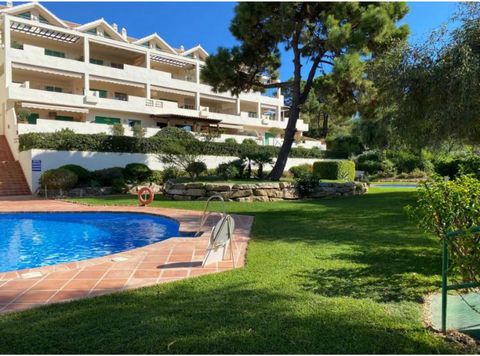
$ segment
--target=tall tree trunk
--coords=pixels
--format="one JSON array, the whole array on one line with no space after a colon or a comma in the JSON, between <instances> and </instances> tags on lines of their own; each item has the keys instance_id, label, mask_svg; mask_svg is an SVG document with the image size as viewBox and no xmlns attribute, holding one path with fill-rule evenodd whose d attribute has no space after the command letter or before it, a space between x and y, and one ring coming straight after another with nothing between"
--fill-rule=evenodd
<instances>
[{"instance_id":1,"label":"tall tree trunk","mask_svg":"<svg viewBox=\"0 0 480 356\"><path fill-rule=\"evenodd\" d=\"M285 168L288 158L289 153L293 144L296 131L296 125L299 115L298 104L297 106L293 101L288 122L285 131L284 140L282 145L278 156L274 166L269 176L269 179L276 181L280 180Z\"/></svg>"},{"instance_id":2,"label":"tall tree trunk","mask_svg":"<svg viewBox=\"0 0 480 356\"><path fill-rule=\"evenodd\" d=\"M322 134L323 138L327 138L328 133L329 115L325 113L323 113L323 121Z\"/></svg>"}]
</instances>

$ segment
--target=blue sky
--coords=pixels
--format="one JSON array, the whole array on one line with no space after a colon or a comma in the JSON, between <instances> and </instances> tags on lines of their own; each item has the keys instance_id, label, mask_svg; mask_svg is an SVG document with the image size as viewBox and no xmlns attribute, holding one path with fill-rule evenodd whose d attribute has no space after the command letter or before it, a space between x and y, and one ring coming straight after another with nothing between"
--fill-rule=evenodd
<instances>
[{"instance_id":1,"label":"blue sky","mask_svg":"<svg viewBox=\"0 0 480 356\"><path fill-rule=\"evenodd\" d=\"M82 24L103 17L110 23L117 23L119 28L125 27L129 35L138 38L156 32L171 45L177 48L182 45L187 49L200 43L209 53L214 53L218 46L231 46L236 42L228 29L231 20L233 16L235 3L231 2L136 2L45 2L41 3L61 18ZM402 22L407 23L411 30L411 41L420 41L432 30L448 20L455 11L457 4L453 2L409 2L410 12ZM291 76L292 68L290 61L283 61L281 73L282 79L287 79Z\"/></svg>"}]
</instances>

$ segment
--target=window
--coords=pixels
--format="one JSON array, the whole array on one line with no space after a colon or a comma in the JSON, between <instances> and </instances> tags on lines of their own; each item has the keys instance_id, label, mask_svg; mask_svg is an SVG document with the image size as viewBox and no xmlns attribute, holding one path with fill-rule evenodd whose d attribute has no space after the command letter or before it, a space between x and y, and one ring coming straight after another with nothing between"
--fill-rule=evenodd
<instances>
[{"instance_id":1,"label":"window","mask_svg":"<svg viewBox=\"0 0 480 356\"><path fill-rule=\"evenodd\" d=\"M91 89L91 91L95 91L99 93L100 94L98 94L100 98L107 98L107 90L93 89Z\"/></svg>"},{"instance_id":2,"label":"window","mask_svg":"<svg viewBox=\"0 0 480 356\"><path fill-rule=\"evenodd\" d=\"M23 44L20 43L14 40L12 40L11 44L11 48L23 50L24 48Z\"/></svg>"},{"instance_id":3,"label":"window","mask_svg":"<svg viewBox=\"0 0 480 356\"><path fill-rule=\"evenodd\" d=\"M117 100L126 101L128 101L128 95L125 93L115 92L114 94L114 98Z\"/></svg>"},{"instance_id":4,"label":"window","mask_svg":"<svg viewBox=\"0 0 480 356\"><path fill-rule=\"evenodd\" d=\"M45 49L44 51L45 55L52 56L56 57L65 58L65 53L63 52L53 50L49 49Z\"/></svg>"},{"instance_id":5,"label":"window","mask_svg":"<svg viewBox=\"0 0 480 356\"><path fill-rule=\"evenodd\" d=\"M17 15L18 17L30 20L31 18L31 13L29 12L25 12Z\"/></svg>"},{"instance_id":6,"label":"window","mask_svg":"<svg viewBox=\"0 0 480 356\"><path fill-rule=\"evenodd\" d=\"M188 125L176 125L176 127L181 129L187 132L191 132L192 130L192 126Z\"/></svg>"},{"instance_id":7,"label":"window","mask_svg":"<svg viewBox=\"0 0 480 356\"><path fill-rule=\"evenodd\" d=\"M251 118L257 118L257 113L255 112L248 112L248 117Z\"/></svg>"},{"instance_id":8,"label":"window","mask_svg":"<svg viewBox=\"0 0 480 356\"><path fill-rule=\"evenodd\" d=\"M87 30L87 33L95 35L97 35L97 30L96 28L92 28L92 29Z\"/></svg>"},{"instance_id":9,"label":"window","mask_svg":"<svg viewBox=\"0 0 480 356\"><path fill-rule=\"evenodd\" d=\"M149 48L150 45L148 41L146 42L141 44L141 46L143 46Z\"/></svg>"},{"instance_id":10,"label":"window","mask_svg":"<svg viewBox=\"0 0 480 356\"><path fill-rule=\"evenodd\" d=\"M102 124L115 125L113 124L121 123L121 120L118 118L104 117L100 116L96 116L95 119L95 123Z\"/></svg>"},{"instance_id":11,"label":"window","mask_svg":"<svg viewBox=\"0 0 480 356\"><path fill-rule=\"evenodd\" d=\"M113 63L112 61L111 66L111 67L120 69L124 69L124 64L118 63Z\"/></svg>"},{"instance_id":12,"label":"window","mask_svg":"<svg viewBox=\"0 0 480 356\"><path fill-rule=\"evenodd\" d=\"M63 92L63 89L61 87L51 86L47 86L46 85L45 90L52 92L59 92L59 93Z\"/></svg>"},{"instance_id":13,"label":"window","mask_svg":"<svg viewBox=\"0 0 480 356\"><path fill-rule=\"evenodd\" d=\"M162 128L168 127L168 124L163 122L157 122L156 125L157 127Z\"/></svg>"},{"instance_id":14,"label":"window","mask_svg":"<svg viewBox=\"0 0 480 356\"><path fill-rule=\"evenodd\" d=\"M104 61L100 59L90 58L90 63L98 65L104 65Z\"/></svg>"},{"instance_id":15,"label":"window","mask_svg":"<svg viewBox=\"0 0 480 356\"><path fill-rule=\"evenodd\" d=\"M66 116L56 115L55 118L55 120L62 121L74 121L74 118L70 116Z\"/></svg>"},{"instance_id":16,"label":"window","mask_svg":"<svg viewBox=\"0 0 480 356\"><path fill-rule=\"evenodd\" d=\"M28 118L27 120L28 124L37 124L37 119L39 118L39 114L37 113L31 113Z\"/></svg>"},{"instance_id":17,"label":"window","mask_svg":"<svg viewBox=\"0 0 480 356\"><path fill-rule=\"evenodd\" d=\"M49 24L48 20L41 15L39 15L39 21L40 23Z\"/></svg>"},{"instance_id":18,"label":"window","mask_svg":"<svg viewBox=\"0 0 480 356\"><path fill-rule=\"evenodd\" d=\"M111 39L111 36L106 32L104 32L103 35L106 39L107 38Z\"/></svg>"},{"instance_id":19,"label":"window","mask_svg":"<svg viewBox=\"0 0 480 356\"><path fill-rule=\"evenodd\" d=\"M141 120L132 119L128 119L128 124L131 128L132 127L136 124L141 125Z\"/></svg>"}]
</instances>

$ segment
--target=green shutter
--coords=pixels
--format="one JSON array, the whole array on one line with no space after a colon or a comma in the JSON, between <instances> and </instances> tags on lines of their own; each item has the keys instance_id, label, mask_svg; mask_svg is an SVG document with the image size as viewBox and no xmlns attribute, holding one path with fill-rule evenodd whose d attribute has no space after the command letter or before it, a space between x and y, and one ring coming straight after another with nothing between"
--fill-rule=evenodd
<instances>
[{"instance_id":1,"label":"green shutter","mask_svg":"<svg viewBox=\"0 0 480 356\"><path fill-rule=\"evenodd\" d=\"M99 97L102 98L107 98L107 91L105 90L95 89L91 89L91 91L95 91L99 92Z\"/></svg>"},{"instance_id":2,"label":"green shutter","mask_svg":"<svg viewBox=\"0 0 480 356\"><path fill-rule=\"evenodd\" d=\"M90 62L91 64L102 65L104 64L104 61L100 59L90 58Z\"/></svg>"},{"instance_id":3,"label":"green shutter","mask_svg":"<svg viewBox=\"0 0 480 356\"><path fill-rule=\"evenodd\" d=\"M74 121L74 118L70 116L64 116L58 115L54 118L58 121Z\"/></svg>"},{"instance_id":4,"label":"green shutter","mask_svg":"<svg viewBox=\"0 0 480 356\"><path fill-rule=\"evenodd\" d=\"M44 88L48 91L55 92L61 92L59 93L63 92L63 89L59 87L51 86L47 86Z\"/></svg>"},{"instance_id":5,"label":"green shutter","mask_svg":"<svg viewBox=\"0 0 480 356\"><path fill-rule=\"evenodd\" d=\"M39 119L39 114L37 113L31 113L28 118L27 121L30 124L36 124L37 122L38 117Z\"/></svg>"},{"instance_id":6,"label":"green shutter","mask_svg":"<svg viewBox=\"0 0 480 356\"><path fill-rule=\"evenodd\" d=\"M65 58L65 53L63 52L53 50L49 49L45 49L44 51L45 55L53 56L56 57Z\"/></svg>"},{"instance_id":7,"label":"green shutter","mask_svg":"<svg viewBox=\"0 0 480 356\"><path fill-rule=\"evenodd\" d=\"M118 118L104 117L100 116L96 116L95 119L95 123L102 124L115 125L113 124L121 123L121 120Z\"/></svg>"}]
</instances>

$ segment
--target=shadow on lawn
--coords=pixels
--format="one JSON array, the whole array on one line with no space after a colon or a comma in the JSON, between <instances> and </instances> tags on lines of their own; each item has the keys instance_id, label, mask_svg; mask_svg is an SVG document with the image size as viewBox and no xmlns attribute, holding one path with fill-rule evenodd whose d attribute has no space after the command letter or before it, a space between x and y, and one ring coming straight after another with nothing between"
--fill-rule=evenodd
<instances>
[{"instance_id":1,"label":"shadow on lawn","mask_svg":"<svg viewBox=\"0 0 480 356\"><path fill-rule=\"evenodd\" d=\"M416 352L421 353L446 352L440 341L433 338L423 329L384 312L382 308L363 310L361 315L356 315L361 307L354 302L337 305L326 299L305 304L304 299L280 290L274 292L253 284L241 281L242 273L233 272L222 275L203 277L195 283L188 281L80 301L69 304L49 307L1 317L0 326L2 333L0 353L228 353L403 353ZM371 320L383 319L380 323Z\"/></svg>"}]
</instances>

